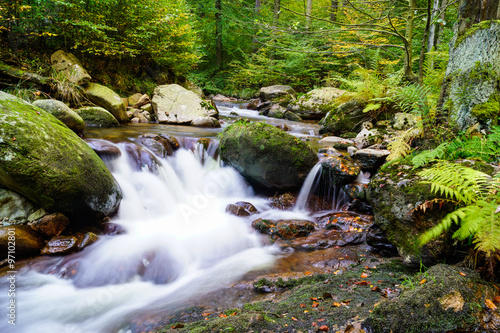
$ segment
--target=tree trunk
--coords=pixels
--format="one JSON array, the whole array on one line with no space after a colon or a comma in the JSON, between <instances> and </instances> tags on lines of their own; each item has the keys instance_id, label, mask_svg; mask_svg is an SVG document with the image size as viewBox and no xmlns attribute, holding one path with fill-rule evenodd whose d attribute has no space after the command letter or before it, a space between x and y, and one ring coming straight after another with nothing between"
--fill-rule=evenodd
<instances>
[{"instance_id":1,"label":"tree trunk","mask_svg":"<svg viewBox=\"0 0 500 333\"><path fill-rule=\"evenodd\" d=\"M216 0L215 4L216 14L215 12L216 30L216 64L217 68L221 69L223 62L223 55L222 34L222 19L221 10L222 12L221 0Z\"/></svg>"},{"instance_id":2,"label":"tree trunk","mask_svg":"<svg viewBox=\"0 0 500 333\"><path fill-rule=\"evenodd\" d=\"M419 62L418 77L418 82L422 84L423 78L423 69L425 58L425 46L429 38L430 41L429 34L431 25L432 15L431 6L432 0L427 0L427 20L425 29L422 41L422 46L420 52Z\"/></svg>"},{"instance_id":3,"label":"tree trunk","mask_svg":"<svg viewBox=\"0 0 500 333\"><path fill-rule=\"evenodd\" d=\"M331 22L335 22L337 17L338 6L339 4L338 0L331 0L330 15L330 20Z\"/></svg>"},{"instance_id":4,"label":"tree trunk","mask_svg":"<svg viewBox=\"0 0 500 333\"><path fill-rule=\"evenodd\" d=\"M261 4L261 0L256 0L255 3L255 11L256 15L259 15L260 13Z\"/></svg>"},{"instance_id":5,"label":"tree trunk","mask_svg":"<svg viewBox=\"0 0 500 333\"><path fill-rule=\"evenodd\" d=\"M499 6L499 0L460 0L457 24L457 34L460 35L464 33L468 28L474 24L487 20L494 20L497 18L497 14Z\"/></svg>"},{"instance_id":6,"label":"tree trunk","mask_svg":"<svg viewBox=\"0 0 500 333\"><path fill-rule=\"evenodd\" d=\"M435 45L437 38L435 37L436 35L436 31L438 28L439 23L433 22L430 26L429 30L429 34L427 46L427 52L430 52L433 48L436 49L436 43ZM431 22L434 21L438 13L440 1L438 0L433 0L433 5L431 17Z\"/></svg>"},{"instance_id":7,"label":"tree trunk","mask_svg":"<svg viewBox=\"0 0 500 333\"><path fill-rule=\"evenodd\" d=\"M274 4L273 19L273 25L276 26L279 20L280 10L280 0L274 0Z\"/></svg>"},{"instance_id":8,"label":"tree trunk","mask_svg":"<svg viewBox=\"0 0 500 333\"><path fill-rule=\"evenodd\" d=\"M405 47L404 66L405 76L407 80L411 81L415 81L415 76L412 69L412 52L413 33L415 16L416 6L416 0L408 0L408 14L406 23L405 36Z\"/></svg>"},{"instance_id":9,"label":"tree trunk","mask_svg":"<svg viewBox=\"0 0 500 333\"><path fill-rule=\"evenodd\" d=\"M312 7L312 0L307 0L306 11L306 29L309 29L311 21Z\"/></svg>"},{"instance_id":10,"label":"tree trunk","mask_svg":"<svg viewBox=\"0 0 500 333\"><path fill-rule=\"evenodd\" d=\"M443 30L444 23L446 19L445 16L446 16L446 12L448 5L448 0L442 0L441 3L441 12L439 17L440 21L440 22L437 26L437 32L434 38L435 40L434 44L435 46L436 51L437 50L440 43Z\"/></svg>"}]
</instances>

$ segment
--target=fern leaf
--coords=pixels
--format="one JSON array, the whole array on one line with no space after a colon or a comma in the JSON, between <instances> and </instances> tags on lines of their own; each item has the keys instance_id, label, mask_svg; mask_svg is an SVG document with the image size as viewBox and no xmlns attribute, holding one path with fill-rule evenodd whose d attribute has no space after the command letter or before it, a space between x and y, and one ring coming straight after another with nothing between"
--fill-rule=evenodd
<instances>
[{"instance_id":1,"label":"fern leaf","mask_svg":"<svg viewBox=\"0 0 500 333\"><path fill-rule=\"evenodd\" d=\"M389 143L387 148L391 153L387 156L387 161L395 160L395 159L403 157L409 154L411 150L411 146L406 142L406 137L403 135L396 137L393 141Z\"/></svg>"},{"instance_id":2,"label":"fern leaf","mask_svg":"<svg viewBox=\"0 0 500 333\"><path fill-rule=\"evenodd\" d=\"M460 223L461 219L465 217L466 213L462 207L446 215L441 222L425 232L419 237L419 241L420 245L423 245L434 239L438 237L450 228L453 223L458 224Z\"/></svg>"},{"instance_id":3,"label":"fern leaf","mask_svg":"<svg viewBox=\"0 0 500 333\"><path fill-rule=\"evenodd\" d=\"M449 144L448 142L444 142L434 149L432 150L427 150L417 155L412 158L412 163L414 166L413 168L415 169L425 165L432 161L436 160L437 159L442 159L445 155L447 147L448 149Z\"/></svg>"},{"instance_id":4,"label":"fern leaf","mask_svg":"<svg viewBox=\"0 0 500 333\"><path fill-rule=\"evenodd\" d=\"M381 103L375 103L377 104L372 103L368 103L364 109L363 108L363 113L365 113L376 110L380 109L381 105Z\"/></svg>"}]
</instances>

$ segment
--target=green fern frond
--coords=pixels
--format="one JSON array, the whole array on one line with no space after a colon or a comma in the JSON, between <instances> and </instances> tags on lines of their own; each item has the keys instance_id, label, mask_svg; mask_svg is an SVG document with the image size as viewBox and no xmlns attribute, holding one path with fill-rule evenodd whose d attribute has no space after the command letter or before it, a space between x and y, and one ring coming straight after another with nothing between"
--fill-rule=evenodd
<instances>
[{"instance_id":1,"label":"green fern frond","mask_svg":"<svg viewBox=\"0 0 500 333\"><path fill-rule=\"evenodd\" d=\"M444 158L448 148L449 144L448 142L444 142L434 149L432 150L428 150L424 151L417 155L412 158L412 164L414 165L414 169L418 168L427 164L430 162L435 160Z\"/></svg>"},{"instance_id":2,"label":"green fern frond","mask_svg":"<svg viewBox=\"0 0 500 333\"><path fill-rule=\"evenodd\" d=\"M434 239L438 237L446 231L449 230L453 223L460 224L461 219L463 219L466 215L464 208L460 208L446 215L441 222L425 232L419 237L419 241L420 245L423 245Z\"/></svg>"},{"instance_id":3,"label":"green fern frond","mask_svg":"<svg viewBox=\"0 0 500 333\"><path fill-rule=\"evenodd\" d=\"M390 153L386 159L388 161L394 160L398 158L401 158L407 155L411 152L411 146L407 143L407 139L405 135L401 135L395 138L394 139L394 140L389 143L387 148L390 152Z\"/></svg>"},{"instance_id":4,"label":"green fern frond","mask_svg":"<svg viewBox=\"0 0 500 333\"><path fill-rule=\"evenodd\" d=\"M368 103L363 110L363 113L365 113L376 110L380 109L381 105L381 103Z\"/></svg>"}]
</instances>

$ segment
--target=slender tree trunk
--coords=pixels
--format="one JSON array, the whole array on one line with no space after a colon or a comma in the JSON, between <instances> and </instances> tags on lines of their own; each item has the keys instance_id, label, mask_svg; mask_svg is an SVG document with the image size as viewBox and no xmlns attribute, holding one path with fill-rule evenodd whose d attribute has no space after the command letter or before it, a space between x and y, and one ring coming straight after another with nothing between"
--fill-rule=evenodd
<instances>
[{"instance_id":1,"label":"slender tree trunk","mask_svg":"<svg viewBox=\"0 0 500 333\"><path fill-rule=\"evenodd\" d=\"M440 43L443 30L443 23L445 22L446 16L445 18L448 5L448 0L442 0L441 3L441 12L439 17L440 21L440 22L437 26L437 32L434 38L435 40L434 44L435 46L436 51L437 50Z\"/></svg>"},{"instance_id":2,"label":"slender tree trunk","mask_svg":"<svg viewBox=\"0 0 500 333\"><path fill-rule=\"evenodd\" d=\"M260 14L261 2L261 0L255 0L255 14L258 15Z\"/></svg>"},{"instance_id":3,"label":"slender tree trunk","mask_svg":"<svg viewBox=\"0 0 500 333\"><path fill-rule=\"evenodd\" d=\"M435 39L436 33L436 31L438 27L438 23L435 22L430 25L429 32L429 34L427 46L427 52L429 52L434 48L435 50L435 43L437 39L436 37ZM433 6L431 16L431 22L434 21L438 13L440 1L438 0L434 0L433 2Z\"/></svg>"},{"instance_id":4,"label":"slender tree trunk","mask_svg":"<svg viewBox=\"0 0 500 333\"><path fill-rule=\"evenodd\" d=\"M415 81L415 76L412 69L412 55L413 49L412 51L413 33L415 16L416 6L416 0L408 0L408 14L406 23L405 36L405 49L404 66L405 76L407 80L411 81Z\"/></svg>"},{"instance_id":5,"label":"slender tree trunk","mask_svg":"<svg viewBox=\"0 0 500 333\"><path fill-rule=\"evenodd\" d=\"M312 0L307 0L306 11L306 29L309 29L311 21L312 7Z\"/></svg>"},{"instance_id":6,"label":"slender tree trunk","mask_svg":"<svg viewBox=\"0 0 500 333\"><path fill-rule=\"evenodd\" d=\"M223 55L222 34L222 15L221 10L222 12L221 0L216 0L215 3L215 7L216 11L215 15L216 27L216 64L218 68L221 68L223 63Z\"/></svg>"},{"instance_id":7,"label":"slender tree trunk","mask_svg":"<svg viewBox=\"0 0 500 333\"><path fill-rule=\"evenodd\" d=\"M330 20L331 22L335 22L337 17L338 6L339 4L338 0L331 0L330 15Z\"/></svg>"},{"instance_id":8,"label":"slender tree trunk","mask_svg":"<svg viewBox=\"0 0 500 333\"><path fill-rule=\"evenodd\" d=\"M273 25L276 26L279 20L280 10L280 0L274 0L274 4L273 19Z\"/></svg>"},{"instance_id":9,"label":"slender tree trunk","mask_svg":"<svg viewBox=\"0 0 500 333\"><path fill-rule=\"evenodd\" d=\"M425 29L422 41L422 46L420 52L419 62L418 77L418 82L422 84L423 78L423 69L425 58L425 46L428 41L428 38L430 41L429 35L431 24L432 17L431 4L433 0L427 0L427 20Z\"/></svg>"}]
</instances>

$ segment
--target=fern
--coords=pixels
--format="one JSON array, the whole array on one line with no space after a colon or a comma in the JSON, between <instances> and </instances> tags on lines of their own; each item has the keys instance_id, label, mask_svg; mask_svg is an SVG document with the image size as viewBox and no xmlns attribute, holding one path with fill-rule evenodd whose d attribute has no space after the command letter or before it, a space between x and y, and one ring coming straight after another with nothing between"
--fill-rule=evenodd
<instances>
[{"instance_id":1,"label":"fern","mask_svg":"<svg viewBox=\"0 0 500 333\"><path fill-rule=\"evenodd\" d=\"M389 142L387 149L391 152L386 159L389 161L404 157L408 155L412 150L409 142L415 138L422 136L423 130L421 121L420 120L416 127L413 127L405 131L401 131L399 136L394 137L393 141Z\"/></svg>"},{"instance_id":2,"label":"fern","mask_svg":"<svg viewBox=\"0 0 500 333\"><path fill-rule=\"evenodd\" d=\"M454 223L460 226L452 237L462 240L472 237L478 251L484 252L488 257L500 249L500 173L493 177L479 171L457 164L443 161L430 168L419 172L420 176L424 178L424 183L430 183L432 192L452 200L461 207L450 213L438 224L421 235L419 240L422 245L439 236L450 228Z\"/></svg>"},{"instance_id":3,"label":"fern","mask_svg":"<svg viewBox=\"0 0 500 333\"><path fill-rule=\"evenodd\" d=\"M427 164L432 161L434 161L437 159L443 159L446 155L449 144L448 142L444 142L434 149L432 150L428 150L424 151L417 155L412 158L412 164L414 165L414 169L418 168Z\"/></svg>"}]
</instances>

